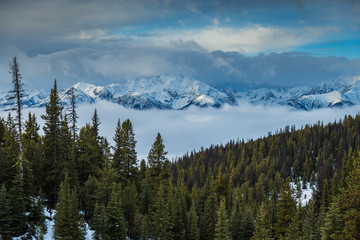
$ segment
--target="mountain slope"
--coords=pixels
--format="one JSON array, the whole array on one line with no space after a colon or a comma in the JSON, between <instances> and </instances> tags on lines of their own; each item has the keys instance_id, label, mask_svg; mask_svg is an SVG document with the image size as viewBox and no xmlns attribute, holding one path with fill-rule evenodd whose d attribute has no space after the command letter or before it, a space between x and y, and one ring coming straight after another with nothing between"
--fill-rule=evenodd
<instances>
[{"instance_id":1,"label":"mountain slope","mask_svg":"<svg viewBox=\"0 0 360 240\"><path fill-rule=\"evenodd\" d=\"M313 109L338 107L355 105L360 104L360 76L355 77L349 81L344 80L340 78L327 82L321 83L311 88L303 86L291 88L284 88L270 89L264 88L252 90L244 92L237 92L232 89L219 90L199 81L180 75L173 76L169 75L163 75L150 78L140 78L133 80L124 81L120 84L112 84L105 86L96 86L91 84L79 83L58 92L63 105L69 105L71 101L71 92L73 88L77 104L87 103L91 104L99 100L103 100L119 104L125 107L142 110L149 109L171 109L178 110L185 109L191 106L220 108L226 104L233 105L237 105L244 102L257 105L269 105L274 104L290 106L299 109L308 111ZM49 93L39 90L32 90L27 92L24 102L24 107L44 107L49 101ZM8 93L0 93L0 107L5 108L6 100Z\"/></svg>"}]
</instances>

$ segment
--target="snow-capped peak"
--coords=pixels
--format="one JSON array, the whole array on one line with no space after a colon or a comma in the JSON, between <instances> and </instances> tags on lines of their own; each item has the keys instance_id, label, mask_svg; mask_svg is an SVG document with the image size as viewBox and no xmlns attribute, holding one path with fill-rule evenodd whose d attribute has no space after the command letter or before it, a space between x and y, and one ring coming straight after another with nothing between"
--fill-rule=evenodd
<instances>
[{"instance_id":1,"label":"snow-capped peak","mask_svg":"<svg viewBox=\"0 0 360 240\"><path fill-rule=\"evenodd\" d=\"M202 107L214 107L218 108L224 106L224 104L235 105L245 102L264 105L273 104L287 105L300 109L309 110L319 108L332 107L348 105L360 104L360 76L357 76L348 81L338 78L328 82L321 83L311 88L302 86L291 88L283 88L271 89L265 88L252 90L244 92L237 92L232 89L219 90L202 82L183 75L159 75L148 78L139 78L131 80L126 80L104 86L98 86L91 84L79 82L68 88L59 91L59 96L63 105L67 105L71 103L71 96L74 92L77 104L86 103L93 103L99 99L116 103L129 108L140 109L148 109L152 108L163 109L173 109L178 110L187 108L192 105ZM42 90L27 91L24 101L24 107L41 107L45 105L49 102L49 93ZM0 107L5 107L8 95L7 91L0 94Z\"/></svg>"}]
</instances>

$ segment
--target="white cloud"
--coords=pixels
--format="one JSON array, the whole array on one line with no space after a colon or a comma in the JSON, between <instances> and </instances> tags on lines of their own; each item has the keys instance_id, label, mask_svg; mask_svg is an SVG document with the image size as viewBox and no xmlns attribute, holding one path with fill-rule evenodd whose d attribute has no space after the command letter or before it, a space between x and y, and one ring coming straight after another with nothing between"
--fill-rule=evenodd
<instances>
[{"instance_id":1,"label":"white cloud","mask_svg":"<svg viewBox=\"0 0 360 240\"><path fill-rule=\"evenodd\" d=\"M217 26L218 25L220 24L219 20L216 18L215 17L212 21L213 24Z\"/></svg>"},{"instance_id":2,"label":"white cloud","mask_svg":"<svg viewBox=\"0 0 360 240\"><path fill-rule=\"evenodd\" d=\"M151 41L161 43L165 45L169 42L175 40L190 41L194 41L209 51L214 51L218 50L225 51L232 51L241 52L247 54L257 54L263 52L281 52L290 51L305 44L318 42L320 39L324 38L327 33L332 32L338 32L338 29L334 28L317 28L306 26L301 29L294 29L271 27L266 27L259 25L255 25L241 28L231 27L219 27L219 20L215 18L211 21L215 26L196 29L178 30L160 31L152 36Z\"/></svg>"},{"instance_id":3,"label":"white cloud","mask_svg":"<svg viewBox=\"0 0 360 240\"><path fill-rule=\"evenodd\" d=\"M100 134L106 137L112 143L118 117L122 121L128 118L132 121L134 127L135 139L137 142L136 148L139 160L146 157L156 136L157 132L160 132L164 139L164 143L170 157L181 156L187 152L194 150L198 150L202 147L208 147L212 144L225 144L230 140L243 139L247 140L267 136L269 131L273 132L288 125L294 125L299 128L308 124L312 124L322 121L326 123L342 119L345 114L350 115L356 115L360 110L360 106L340 109L325 109L308 112L291 110L287 107L275 106L276 107L255 106L246 104L236 107L227 106L221 109L215 109L211 108L201 109L196 107L181 111L163 110L151 110L143 111L126 109L117 104L101 101L93 105L80 105L78 109L78 127L84 126L86 122L90 122L95 106L100 117ZM38 122L43 126L43 121L39 116L44 113L44 108L39 109L25 109L24 116L27 116L27 110L36 114ZM8 112L0 111L0 117L6 117Z\"/></svg>"}]
</instances>

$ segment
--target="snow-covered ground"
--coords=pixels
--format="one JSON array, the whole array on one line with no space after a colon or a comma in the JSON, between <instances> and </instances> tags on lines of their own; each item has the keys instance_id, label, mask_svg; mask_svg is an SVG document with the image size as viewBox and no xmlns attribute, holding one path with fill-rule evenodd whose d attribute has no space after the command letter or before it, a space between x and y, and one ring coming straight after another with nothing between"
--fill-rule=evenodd
<instances>
[{"instance_id":1,"label":"snow-covered ground","mask_svg":"<svg viewBox=\"0 0 360 240\"><path fill-rule=\"evenodd\" d=\"M313 191L316 190L315 186L310 186L310 183L306 183L305 185L305 189L303 189L303 182L301 181L299 181L299 183L301 187L301 196L299 200L297 197L298 193L297 191L297 187L296 183L292 182L290 182L290 186L294 191L294 195L293 197L297 200L298 204L300 200L302 206L306 205L312 197L313 195Z\"/></svg>"},{"instance_id":2,"label":"snow-covered ground","mask_svg":"<svg viewBox=\"0 0 360 240\"><path fill-rule=\"evenodd\" d=\"M54 217L56 213L56 210L52 210L52 214L51 214L46 210L46 206L43 211L46 218L46 220L45 222L47 231L45 235L44 236L44 240L53 240L54 238ZM85 240L92 240L94 231L90 229L87 223L85 225ZM11 239L16 240L21 240L22 236L18 237L14 237ZM35 240L37 239L33 237L31 240Z\"/></svg>"}]
</instances>

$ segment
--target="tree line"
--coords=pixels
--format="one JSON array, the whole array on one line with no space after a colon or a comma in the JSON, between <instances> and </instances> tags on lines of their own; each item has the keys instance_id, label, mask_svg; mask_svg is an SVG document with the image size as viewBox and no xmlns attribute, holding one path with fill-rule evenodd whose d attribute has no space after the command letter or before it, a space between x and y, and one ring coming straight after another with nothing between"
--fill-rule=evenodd
<instances>
[{"instance_id":1,"label":"tree line","mask_svg":"<svg viewBox=\"0 0 360 240\"><path fill-rule=\"evenodd\" d=\"M54 239L84 239L86 222L94 232L93 239L188 239L192 240L235 239L360 239L360 163L359 158L360 116L346 116L343 120L325 125L320 122L297 129L288 126L266 137L247 141L241 140L231 141L224 145L213 145L197 152L193 151L171 162L167 159L164 141L158 133L146 160L137 160L135 133L130 120L118 121L114 131L113 146L99 133L100 119L95 108L91 121L78 130L75 97L73 93L71 107L66 109L61 105L55 80L45 112L41 117L44 121L43 135L39 134L40 127L34 114L29 113L23 127L23 133L18 130L21 119L17 121L10 115L5 119L0 119L0 239L10 239L15 236L21 236L25 239L42 239L47 230L45 221L54 221ZM314 190L305 202L302 196L303 189L309 186ZM44 207L54 214L45 218ZM21 113L21 103L14 109ZM20 93L22 84L18 82L19 90L13 94Z\"/></svg>"}]
</instances>

